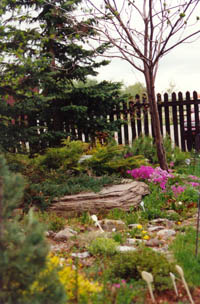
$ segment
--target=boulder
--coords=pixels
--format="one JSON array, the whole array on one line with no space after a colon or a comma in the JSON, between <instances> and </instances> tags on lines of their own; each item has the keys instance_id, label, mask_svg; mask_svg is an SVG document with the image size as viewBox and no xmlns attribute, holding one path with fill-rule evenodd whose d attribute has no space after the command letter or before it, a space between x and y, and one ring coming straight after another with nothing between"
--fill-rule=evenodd
<instances>
[{"instance_id":1,"label":"boulder","mask_svg":"<svg viewBox=\"0 0 200 304\"><path fill-rule=\"evenodd\" d=\"M57 241L65 241L72 237L73 236L77 234L77 232L72 230L71 228L66 228L62 230L55 234L54 239Z\"/></svg>"},{"instance_id":2,"label":"boulder","mask_svg":"<svg viewBox=\"0 0 200 304\"><path fill-rule=\"evenodd\" d=\"M157 234L157 236L158 236L164 239L169 239L171 237L176 235L176 234L175 230L169 229L162 229L164 230L160 230Z\"/></svg>"},{"instance_id":3,"label":"boulder","mask_svg":"<svg viewBox=\"0 0 200 304\"><path fill-rule=\"evenodd\" d=\"M105 219L98 222L100 223L100 224L103 229L103 230L112 232L114 230L112 229L117 230L121 230L125 229L126 226L124 222L120 220Z\"/></svg>"},{"instance_id":4,"label":"boulder","mask_svg":"<svg viewBox=\"0 0 200 304\"><path fill-rule=\"evenodd\" d=\"M86 193L82 193L74 195L68 195L54 200L52 205L51 205L50 209L58 214L63 216L67 216L74 213L81 213L89 211L90 213L95 214L102 211L106 212L114 208L118 208L127 211L132 207L138 206L140 203L144 195L149 194L149 190L148 185L143 182L135 181L132 180L127 183L117 185L113 185L105 187L98 193L90 192Z\"/></svg>"}]
</instances>

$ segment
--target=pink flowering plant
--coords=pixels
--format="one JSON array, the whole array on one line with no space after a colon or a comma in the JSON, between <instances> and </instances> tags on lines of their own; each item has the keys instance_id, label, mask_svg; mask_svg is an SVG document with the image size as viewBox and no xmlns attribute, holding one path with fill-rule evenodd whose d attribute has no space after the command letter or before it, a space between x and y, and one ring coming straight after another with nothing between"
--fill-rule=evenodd
<instances>
[{"instance_id":1,"label":"pink flowering plant","mask_svg":"<svg viewBox=\"0 0 200 304\"><path fill-rule=\"evenodd\" d=\"M155 217L164 216L163 211L164 210L172 208L175 210L183 210L192 201L197 203L198 195L198 189L200 185L200 180L198 177L191 175L187 177L175 174L170 169L170 172L163 170L159 167L154 168L150 166L142 166L139 168L127 171L133 178L144 181L148 183L150 187L151 193L144 199L150 218ZM181 202L183 203L180 205L176 205ZM156 206L154 205L156 201ZM159 209L159 211L155 209Z\"/></svg>"},{"instance_id":2,"label":"pink flowering plant","mask_svg":"<svg viewBox=\"0 0 200 304\"><path fill-rule=\"evenodd\" d=\"M136 179L140 179L145 180L151 183L153 183L159 185L162 190L165 190L169 178L173 178L174 176L170 173L165 170L163 170L159 167L154 168L150 166L141 166L141 167L136 169L130 170L129 170L126 172L132 176L132 177Z\"/></svg>"}]
</instances>

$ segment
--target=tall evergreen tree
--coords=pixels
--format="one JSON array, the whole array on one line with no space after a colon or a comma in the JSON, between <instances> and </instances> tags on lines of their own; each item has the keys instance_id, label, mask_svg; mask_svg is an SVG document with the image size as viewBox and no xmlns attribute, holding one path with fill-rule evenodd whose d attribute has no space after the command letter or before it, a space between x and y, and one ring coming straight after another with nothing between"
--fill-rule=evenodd
<instances>
[{"instance_id":1,"label":"tall evergreen tree","mask_svg":"<svg viewBox=\"0 0 200 304\"><path fill-rule=\"evenodd\" d=\"M63 131L70 133L71 130L67 120L73 109L73 116L80 115L84 108L79 104L73 104L70 100L70 95L73 91L73 80L80 80L84 81L88 75L95 76L97 73L96 68L109 63L106 61L96 62L96 56L103 53L107 45L101 45L94 50L90 50L84 45L91 36L96 34L90 25L95 21L92 19L82 22L78 22L78 6L82 0L65 1L63 0L50 1L40 0L22 0L18 1L10 0L6 0L1 3L0 12L3 22L0 28L0 41L1 39L0 51L2 59L0 65L0 73L1 118L9 117L10 119L1 119L2 135L1 143L5 148L9 148L11 141L16 148L18 143L29 141L33 152L39 150L47 142L53 145L60 143L60 139L65 135ZM10 102L10 96L13 96L15 103L8 106L6 102ZM66 127L60 125L64 116ZM71 106L66 117L67 110L66 106ZM61 107L65 107L65 111L61 111ZM40 139L38 142L38 134L40 134ZM5 137L5 129L7 133L7 137ZM113 85L112 83L109 92Z\"/></svg>"}]
</instances>

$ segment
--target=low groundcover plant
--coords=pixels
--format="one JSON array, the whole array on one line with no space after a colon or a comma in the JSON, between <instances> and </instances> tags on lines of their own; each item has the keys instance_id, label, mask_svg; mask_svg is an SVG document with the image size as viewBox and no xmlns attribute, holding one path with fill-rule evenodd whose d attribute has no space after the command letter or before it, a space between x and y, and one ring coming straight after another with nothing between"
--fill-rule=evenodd
<instances>
[{"instance_id":1,"label":"low groundcover plant","mask_svg":"<svg viewBox=\"0 0 200 304\"><path fill-rule=\"evenodd\" d=\"M41 294L45 289L46 287L43 279L47 274L52 272L57 271L58 277L61 283L64 287L68 300L73 301L79 299L88 299L89 297L102 291L102 286L98 283L89 281L84 275L79 273L77 268L77 270L73 268L71 260L65 261L65 265L62 265L61 259L57 256L51 254L48 256L46 269L39 274L38 280L33 283L30 289L30 293L40 292Z\"/></svg>"},{"instance_id":2,"label":"low groundcover plant","mask_svg":"<svg viewBox=\"0 0 200 304\"><path fill-rule=\"evenodd\" d=\"M200 185L198 177L190 175L189 177L189 181L184 181L185 185L180 185L176 182L175 175L170 172L168 172L165 170L163 170L159 167L154 168L150 166L140 166L142 167L131 170L128 170L127 173L131 175L133 178L138 179L145 180L145 181L159 185L162 190L164 191L168 190L172 190L174 196L177 197L183 192L190 186L194 187L198 187ZM175 185L170 186L169 188L168 182L170 179L174 179Z\"/></svg>"}]
</instances>

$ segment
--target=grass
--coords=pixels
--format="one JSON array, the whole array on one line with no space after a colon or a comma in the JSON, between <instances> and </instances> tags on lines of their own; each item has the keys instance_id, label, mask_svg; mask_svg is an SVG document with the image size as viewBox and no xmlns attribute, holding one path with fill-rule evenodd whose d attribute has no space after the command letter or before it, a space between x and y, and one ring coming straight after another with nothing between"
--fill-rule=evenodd
<instances>
[{"instance_id":1,"label":"grass","mask_svg":"<svg viewBox=\"0 0 200 304\"><path fill-rule=\"evenodd\" d=\"M195 286L200 286L200 252L196 258L195 254L196 232L194 228L189 227L186 231L185 233L181 234L178 235L175 240L171 246L173 253L178 265L179 265L183 268L186 280L191 283Z\"/></svg>"}]
</instances>

